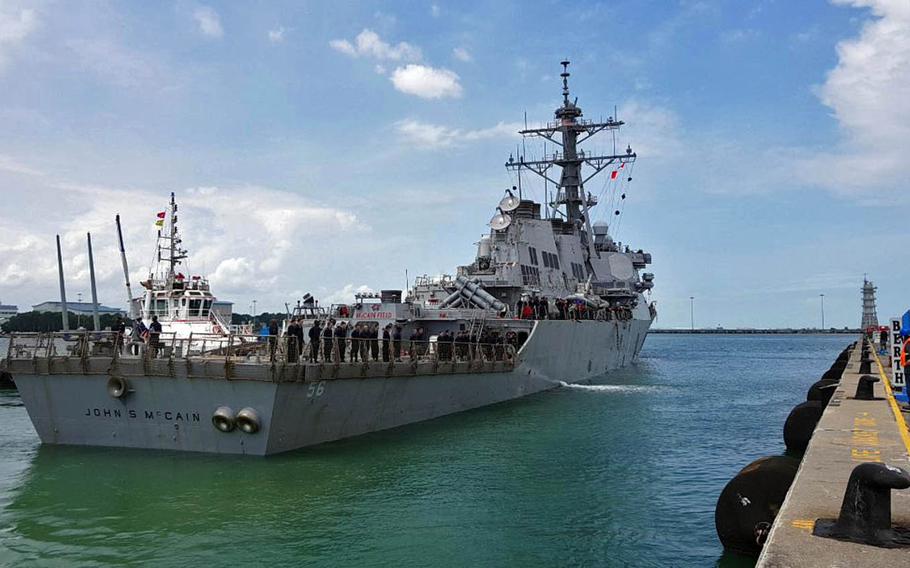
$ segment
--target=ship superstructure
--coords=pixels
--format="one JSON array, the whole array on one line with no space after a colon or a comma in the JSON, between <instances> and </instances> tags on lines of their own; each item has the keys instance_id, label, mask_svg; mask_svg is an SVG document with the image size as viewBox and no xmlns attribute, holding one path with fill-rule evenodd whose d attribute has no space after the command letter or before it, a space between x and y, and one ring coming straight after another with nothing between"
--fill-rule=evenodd
<instances>
[{"instance_id":1,"label":"ship superstructure","mask_svg":"<svg viewBox=\"0 0 910 568\"><path fill-rule=\"evenodd\" d=\"M119 446L224 453L271 454L407 424L523 397L568 383L588 381L636 361L657 311L649 298L654 276L644 272L651 255L614 242L607 224L591 222L597 201L584 185L606 170L613 179L628 172L637 157L633 150L605 155L588 155L579 145L600 132L615 133L623 123L612 117L602 122L585 121L576 100L570 100L567 60L562 71L562 100L552 123L520 132L527 137L540 137L561 149L541 160L510 157L507 169L534 173L553 185L553 199L539 203L525 197L519 188L505 192L473 259L448 276L418 277L403 299L400 289L358 294L349 304L322 306L310 295L299 301L278 336L223 335L227 326L213 318L213 297L205 279L182 276L180 266L186 256L177 228L177 205L172 195L167 227L158 238L159 271L143 283L142 318L156 315L173 331L151 338L138 352L122 349L115 334L13 335L4 367L12 373L37 432L44 443Z\"/></svg>"},{"instance_id":2,"label":"ship superstructure","mask_svg":"<svg viewBox=\"0 0 910 568\"><path fill-rule=\"evenodd\" d=\"M576 99L570 101L568 61L562 61L562 105L555 110L555 120L542 127L522 130L522 136L544 139L561 149L541 160L526 161L524 156L511 156L504 166L511 171L531 172L554 186L555 200L544 204L521 198L515 188L508 190L498 205L498 213L490 220L490 233L480 238L474 263L457 268L458 279L480 286L513 313L519 302L535 298L546 298L551 308L556 299L580 302L593 309L605 308L622 311L647 301L641 294L653 288L653 274L641 272L651 261L651 255L641 250L633 251L614 242L606 222L591 222L597 199L584 187L601 173L609 171L612 178L626 175L638 156L628 146L622 154L592 155L580 148L580 144L603 132L616 132L624 123L611 117L602 122L586 121ZM412 299L426 305L434 305L444 295L439 307L462 305L484 307L456 292L461 286L458 280L447 282L443 279L438 286L419 286L412 290ZM542 208L547 208L547 215L542 215Z\"/></svg>"}]
</instances>

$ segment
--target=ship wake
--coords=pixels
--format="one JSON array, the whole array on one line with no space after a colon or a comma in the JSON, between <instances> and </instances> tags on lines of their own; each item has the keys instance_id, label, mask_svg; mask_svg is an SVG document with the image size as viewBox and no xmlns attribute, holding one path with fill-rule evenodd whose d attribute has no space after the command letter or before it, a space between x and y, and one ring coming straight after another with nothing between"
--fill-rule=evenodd
<instances>
[{"instance_id":1,"label":"ship wake","mask_svg":"<svg viewBox=\"0 0 910 568\"><path fill-rule=\"evenodd\" d=\"M660 388L656 386L648 385L617 385L593 384L567 383L563 381L559 381L559 385L564 388L587 391L610 393L654 393L659 392Z\"/></svg>"}]
</instances>

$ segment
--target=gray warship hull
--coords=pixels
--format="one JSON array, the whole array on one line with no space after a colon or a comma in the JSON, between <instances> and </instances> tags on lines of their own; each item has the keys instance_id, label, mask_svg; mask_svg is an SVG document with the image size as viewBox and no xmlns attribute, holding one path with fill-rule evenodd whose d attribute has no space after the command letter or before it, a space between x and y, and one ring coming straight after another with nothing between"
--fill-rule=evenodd
<instances>
[{"instance_id":1,"label":"gray warship hull","mask_svg":"<svg viewBox=\"0 0 910 568\"><path fill-rule=\"evenodd\" d=\"M89 357L76 361L59 358L6 361L41 442L50 444L105 446L233 454L268 455L397 427L510 400L558 387L561 382L582 382L636 361L652 319L643 306L632 320L621 321L544 320L536 322L530 336L511 362L489 361L483 363L430 361L407 364L370 363L357 365L307 364L277 365L232 363L233 378L224 378L223 363L173 359L122 361L115 366L110 359ZM213 426L212 413L219 407L255 409L261 425L254 434L235 429L226 433ZM114 376L125 378L129 386L129 395L118 399L110 395L107 382Z\"/></svg>"}]
</instances>

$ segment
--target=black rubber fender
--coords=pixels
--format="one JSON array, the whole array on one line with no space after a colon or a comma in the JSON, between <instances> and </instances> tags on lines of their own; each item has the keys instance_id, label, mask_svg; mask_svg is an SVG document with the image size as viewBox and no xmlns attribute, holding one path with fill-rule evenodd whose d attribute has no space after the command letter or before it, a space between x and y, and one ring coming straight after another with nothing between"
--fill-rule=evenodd
<instances>
[{"instance_id":1,"label":"black rubber fender","mask_svg":"<svg viewBox=\"0 0 910 568\"><path fill-rule=\"evenodd\" d=\"M818 401L822 403L823 407L827 406L839 382L822 379L811 385L807 393L806 401Z\"/></svg>"},{"instance_id":2,"label":"black rubber fender","mask_svg":"<svg viewBox=\"0 0 910 568\"><path fill-rule=\"evenodd\" d=\"M724 488L717 502L715 512L715 524L718 537L726 550L740 554L751 556L758 556L776 515L780 509L799 467L799 459L787 456L771 456L761 458L751 463L740 471Z\"/></svg>"},{"instance_id":3,"label":"black rubber fender","mask_svg":"<svg viewBox=\"0 0 910 568\"><path fill-rule=\"evenodd\" d=\"M820 401L814 400L802 403L794 407L788 416L784 425L783 434L785 445L789 451L800 454L805 452L815 428L821 418L825 405Z\"/></svg>"},{"instance_id":4,"label":"black rubber fender","mask_svg":"<svg viewBox=\"0 0 910 568\"><path fill-rule=\"evenodd\" d=\"M836 369L830 369L823 374L820 380L827 381L832 381L839 382L842 377L844 371Z\"/></svg>"}]
</instances>

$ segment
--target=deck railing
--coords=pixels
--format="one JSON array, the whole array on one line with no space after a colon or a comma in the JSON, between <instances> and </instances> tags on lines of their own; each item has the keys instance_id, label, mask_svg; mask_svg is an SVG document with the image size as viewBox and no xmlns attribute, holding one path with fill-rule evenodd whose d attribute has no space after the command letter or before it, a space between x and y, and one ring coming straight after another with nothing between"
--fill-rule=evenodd
<instances>
[{"instance_id":1,"label":"deck railing","mask_svg":"<svg viewBox=\"0 0 910 568\"><path fill-rule=\"evenodd\" d=\"M193 334L180 338L174 333L152 334L142 340L135 340L116 332L75 331L44 333L14 333L10 335L6 358L10 361L61 357L83 359L94 357L109 357L113 360L219 360L250 363L300 365L312 364L353 365L375 362L390 364L424 362L514 362L518 346L503 341L487 342L441 341L337 337L321 337L315 342L304 341L301 345L296 337L246 334Z\"/></svg>"}]
</instances>

